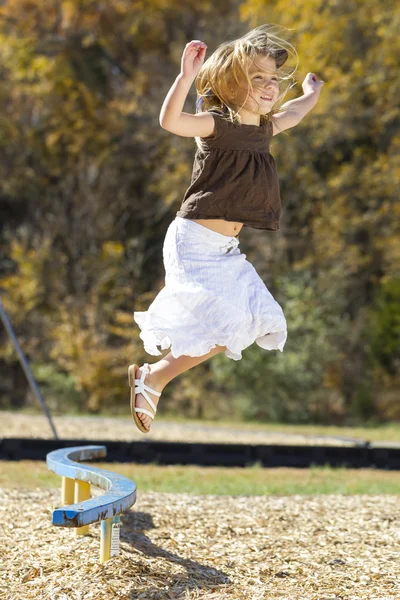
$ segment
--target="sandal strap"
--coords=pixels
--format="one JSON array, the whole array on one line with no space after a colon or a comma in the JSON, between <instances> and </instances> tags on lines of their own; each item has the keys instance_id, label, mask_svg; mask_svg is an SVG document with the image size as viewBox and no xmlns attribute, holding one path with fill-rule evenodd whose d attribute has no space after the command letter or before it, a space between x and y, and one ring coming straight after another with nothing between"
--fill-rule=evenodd
<instances>
[{"instance_id":1,"label":"sandal strap","mask_svg":"<svg viewBox=\"0 0 400 600\"><path fill-rule=\"evenodd\" d=\"M157 396L161 396L161 392L158 392L142 382L141 380L137 379L135 379L135 384L136 382L139 387L140 385L141 390L147 390Z\"/></svg>"},{"instance_id":2,"label":"sandal strap","mask_svg":"<svg viewBox=\"0 0 400 600\"><path fill-rule=\"evenodd\" d=\"M154 390L149 386L144 383L145 377L149 371L149 364L145 363L142 371L140 379L135 379L135 394L139 393L143 395L153 410L154 412L154 416L144 409L141 409L137 412L143 412L154 418L157 408L154 403L151 399L146 391L147 390L157 396L161 396L161 392Z\"/></svg>"},{"instance_id":3,"label":"sandal strap","mask_svg":"<svg viewBox=\"0 0 400 600\"><path fill-rule=\"evenodd\" d=\"M147 414L150 418L154 420L155 416L149 410L142 408L135 407L134 410L137 412L143 413Z\"/></svg>"}]
</instances>

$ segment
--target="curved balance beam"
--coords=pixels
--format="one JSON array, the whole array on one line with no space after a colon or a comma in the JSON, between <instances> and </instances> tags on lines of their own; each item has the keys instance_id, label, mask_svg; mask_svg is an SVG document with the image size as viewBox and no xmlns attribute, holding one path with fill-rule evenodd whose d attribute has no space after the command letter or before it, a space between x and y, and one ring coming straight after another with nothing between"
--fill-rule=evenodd
<instances>
[{"instance_id":1,"label":"curved balance beam","mask_svg":"<svg viewBox=\"0 0 400 600\"><path fill-rule=\"evenodd\" d=\"M48 469L62 476L62 508L57 508L53 511L52 520L53 525L75 528L76 535L81 535L88 532L88 524L101 521L101 538L100 563L104 562L112 556L119 554L119 542L120 514L136 502L136 484L128 478L106 470L73 462L105 457L107 453L107 446L76 446L57 450L47 454L46 461ZM107 492L100 496L91 498L90 491L91 483Z\"/></svg>"}]
</instances>

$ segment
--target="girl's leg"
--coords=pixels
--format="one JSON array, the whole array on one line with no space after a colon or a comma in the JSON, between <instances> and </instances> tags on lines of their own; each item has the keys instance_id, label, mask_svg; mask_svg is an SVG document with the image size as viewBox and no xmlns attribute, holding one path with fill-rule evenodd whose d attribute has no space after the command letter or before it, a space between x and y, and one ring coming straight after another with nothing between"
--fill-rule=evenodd
<instances>
[{"instance_id":1,"label":"girl's leg","mask_svg":"<svg viewBox=\"0 0 400 600\"><path fill-rule=\"evenodd\" d=\"M217 346L208 353L202 356L191 357L189 356L181 356L175 359L170 352L164 357L157 362L149 365L151 371L146 375L145 384L159 392L162 392L163 388L175 377L226 349L226 346ZM142 407L152 411L148 403L142 394L137 394L135 402L137 408ZM138 412L138 416L147 429L151 427L152 420L147 414ZM157 407L160 398L148 391L150 397ZM142 370L138 369L136 377L140 378Z\"/></svg>"}]
</instances>

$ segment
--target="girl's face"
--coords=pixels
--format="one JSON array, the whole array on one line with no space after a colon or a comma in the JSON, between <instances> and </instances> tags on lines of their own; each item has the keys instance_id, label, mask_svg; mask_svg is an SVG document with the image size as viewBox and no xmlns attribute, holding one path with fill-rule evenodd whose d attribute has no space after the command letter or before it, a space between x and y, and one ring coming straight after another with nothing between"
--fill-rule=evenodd
<instances>
[{"instance_id":1,"label":"girl's face","mask_svg":"<svg viewBox=\"0 0 400 600\"><path fill-rule=\"evenodd\" d=\"M240 86L236 89L236 93L233 101L239 110L239 114L244 117L255 114L259 115L266 114L270 112L278 97L279 92L277 71L275 60L268 56L259 56L255 62L250 66L249 73L249 77L253 87L253 93L244 78L240 81Z\"/></svg>"}]
</instances>

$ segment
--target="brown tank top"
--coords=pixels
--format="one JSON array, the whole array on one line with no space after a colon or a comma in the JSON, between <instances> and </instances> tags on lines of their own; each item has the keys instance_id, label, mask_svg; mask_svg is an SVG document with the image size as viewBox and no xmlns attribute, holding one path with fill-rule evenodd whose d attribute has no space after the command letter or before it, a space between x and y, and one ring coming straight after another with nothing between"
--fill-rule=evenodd
<instances>
[{"instance_id":1,"label":"brown tank top","mask_svg":"<svg viewBox=\"0 0 400 600\"><path fill-rule=\"evenodd\" d=\"M278 231L281 212L281 203L278 174L274 159L269 150L269 143L272 136L272 121L259 126L233 123L223 118L221 111L213 109L209 111L213 116L215 123L214 136L205 138L198 138L201 147L196 149L190 186L185 193L180 209L176 214L180 217L194 219L223 219L229 221L240 222L249 227L265 230Z\"/></svg>"}]
</instances>

